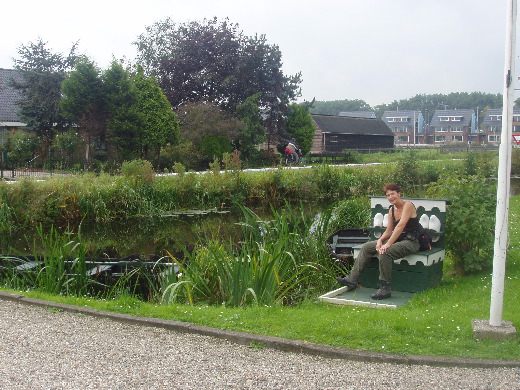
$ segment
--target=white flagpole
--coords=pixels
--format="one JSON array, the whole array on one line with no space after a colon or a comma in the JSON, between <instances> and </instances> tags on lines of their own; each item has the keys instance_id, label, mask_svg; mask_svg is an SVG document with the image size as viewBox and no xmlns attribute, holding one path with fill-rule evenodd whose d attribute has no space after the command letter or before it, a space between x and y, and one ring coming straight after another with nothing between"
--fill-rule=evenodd
<instances>
[{"instance_id":1,"label":"white flagpole","mask_svg":"<svg viewBox=\"0 0 520 390\"><path fill-rule=\"evenodd\" d=\"M502 127L499 155L497 200L492 282L489 326L502 326L502 318L505 272L508 237L508 222L511 164L512 130L512 124L514 96L513 80L515 71L514 67L515 53L516 23L517 0L507 0L506 44L505 51L505 82L503 98Z\"/></svg>"}]
</instances>

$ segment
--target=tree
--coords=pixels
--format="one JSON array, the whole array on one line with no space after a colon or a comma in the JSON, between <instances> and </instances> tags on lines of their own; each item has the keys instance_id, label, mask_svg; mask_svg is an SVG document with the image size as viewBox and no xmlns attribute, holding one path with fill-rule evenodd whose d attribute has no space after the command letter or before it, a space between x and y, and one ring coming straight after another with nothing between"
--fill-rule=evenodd
<instances>
[{"instance_id":1,"label":"tree","mask_svg":"<svg viewBox=\"0 0 520 390\"><path fill-rule=\"evenodd\" d=\"M242 122L237 119L232 117L226 112L214 104L208 103L187 103L178 108L176 112L180 127L180 134L182 138L193 143L197 148L200 144L204 135L223 136L231 141L236 138L243 126Z\"/></svg>"},{"instance_id":2,"label":"tree","mask_svg":"<svg viewBox=\"0 0 520 390\"><path fill-rule=\"evenodd\" d=\"M340 112L347 111L371 111L374 109L363 100L357 99L352 100L344 99L346 100L322 101L314 101L310 109L310 113L314 114L329 115L339 115Z\"/></svg>"},{"instance_id":3,"label":"tree","mask_svg":"<svg viewBox=\"0 0 520 390\"><path fill-rule=\"evenodd\" d=\"M301 74L289 77L285 76L282 71L281 53L277 45L268 45L265 36L245 37L236 24L232 24L227 20L220 22L214 19L177 25L168 19L148 27L146 34L140 35L136 43L139 53L138 60L149 72L157 77L161 86L172 105L177 107L188 102L213 103L235 116L237 106L256 93L260 93L259 102L264 118L264 124L271 139L283 133L284 117L288 111L288 105L300 95Z\"/></svg>"},{"instance_id":4,"label":"tree","mask_svg":"<svg viewBox=\"0 0 520 390\"><path fill-rule=\"evenodd\" d=\"M77 43L73 44L68 54L54 53L47 47L47 43L40 38L34 43L30 42L26 45L22 45L17 49L21 59L15 59L15 69L21 72L21 80L13 83L13 87L21 91L22 98L18 103L22 120L27 124L27 129L35 132L38 136L43 137L50 144L55 131L62 131L69 125L64 117L60 114L59 107L61 96L61 85L68 71L72 70L78 58L76 54Z\"/></svg>"},{"instance_id":5,"label":"tree","mask_svg":"<svg viewBox=\"0 0 520 390\"><path fill-rule=\"evenodd\" d=\"M95 139L104 140L106 134L107 112L105 89L100 75L100 71L93 62L84 57L77 63L75 68L67 77L63 82L62 87L63 97L61 101L60 106L64 116L68 118L80 127L84 136L86 146L85 157L87 164L91 163L92 158L90 149L92 144Z\"/></svg>"},{"instance_id":6,"label":"tree","mask_svg":"<svg viewBox=\"0 0 520 390\"><path fill-rule=\"evenodd\" d=\"M160 153L161 147L169 144L174 145L179 142L179 124L170 104L155 78L145 76L142 68L138 68L137 72L134 77L134 81L137 89L137 101L135 105L135 111L138 116L140 129L139 136L139 142L144 150L144 158L148 160L148 152L150 149L155 150L158 159Z\"/></svg>"},{"instance_id":7,"label":"tree","mask_svg":"<svg viewBox=\"0 0 520 390\"><path fill-rule=\"evenodd\" d=\"M238 135L238 149L240 150L243 160L253 156L257 151L256 146L260 144L266 140L265 129L262 124L260 109L258 105L258 101L260 97L260 93L256 93L245 100L245 102L237 106L237 110L238 118L245 124Z\"/></svg>"},{"instance_id":8,"label":"tree","mask_svg":"<svg viewBox=\"0 0 520 390\"><path fill-rule=\"evenodd\" d=\"M122 65L116 61L113 61L110 66L102 75L103 94L106 101L106 117L107 139L112 147L116 152L116 160L132 160L140 157L140 133L143 128L143 123L141 123L141 117L136 109L138 98L138 91L134 80L128 70L124 69Z\"/></svg>"},{"instance_id":9,"label":"tree","mask_svg":"<svg viewBox=\"0 0 520 390\"><path fill-rule=\"evenodd\" d=\"M303 104L291 104L286 126L287 132L294 138L295 138L303 154L307 154L311 150L314 134L316 129L307 105Z\"/></svg>"}]
</instances>

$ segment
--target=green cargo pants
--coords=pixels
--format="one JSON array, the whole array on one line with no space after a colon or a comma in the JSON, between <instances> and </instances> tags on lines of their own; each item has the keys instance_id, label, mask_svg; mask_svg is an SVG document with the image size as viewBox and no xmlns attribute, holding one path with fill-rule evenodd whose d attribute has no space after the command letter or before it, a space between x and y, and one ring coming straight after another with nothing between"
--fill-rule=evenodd
<instances>
[{"instance_id":1,"label":"green cargo pants","mask_svg":"<svg viewBox=\"0 0 520 390\"><path fill-rule=\"evenodd\" d=\"M385 254L378 254L376 248L377 240L369 241L364 244L363 245L359 254L355 261L350 274L350 278L354 280L358 280L361 273L373 257L379 257L379 281L391 282L392 267L393 261L408 255L418 252L420 246L418 242L414 237L408 236L407 239L394 243L387 250Z\"/></svg>"}]
</instances>

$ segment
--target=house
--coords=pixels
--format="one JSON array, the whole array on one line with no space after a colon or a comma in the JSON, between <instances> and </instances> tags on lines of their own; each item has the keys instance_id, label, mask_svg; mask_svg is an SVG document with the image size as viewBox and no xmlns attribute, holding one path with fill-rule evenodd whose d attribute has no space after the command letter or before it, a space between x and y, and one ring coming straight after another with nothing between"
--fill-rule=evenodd
<instances>
[{"instance_id":1,"label":"house","mask_svg":"<svg viewBox=\"0 0 520 390\"><path fill-rule=\"evenodd\" d=\"M395 135L395 143L398 145L407 145L424 144L429 143L424 131L424 118L420 110L398 110L396 111L385 111L381 119L384 121Z\"/></svg>"},{"instance_id":2,"label":"house","mask_svg":"<svg viewBox=\"0 0 520 390\"><path fill-rule=\"evenodd\" d=\"M22 128L26 126L26 124L22 122L18 114L19 107L15 104L21 97L21 93L10 85L11 80L20 80L20 74L17 70L7 69L0 69L0 144L3 144L5 140L5 134L9 131Z\"/></svg>"},{"instance_id":3,"label":"house","mask_svg":"<svg viewBox=\"0 0 520 390\"><path fill-rule=\"evenodd\" d=\"M369 149L390 148L394 148L394 135L390 129L383 120L376 118L364 118L343 116L321 115L311 115L316 126L316 130L312 148L311 149L311 154L341 153L345 149Z\"/></svg>"},{"instance_id":4,"label":"house","mask_svg":"<svg viewBox=\"0 0 520 390\"><path fill-rule=\"evenodd\" d=\"M502 124L503 113L502 109L487 109L484 119L481 125L481 131L484 137L485 137L484 142L494 144L499 144L501 140ZM513 125L512 129L513 137L513 142L520 145L520 108L513 108Z\"/></svg>"},{"instance_id":5,"label":"house","mask_svg":"<svg viewBox=\"0 0 520 390\"><path fill-rule=\"evenodd\" d=\"M457 142L467 142L469 143L473 141L478 142L479 133L476 127L476 116L474 111L470 109L455 109L453 110L437 110L435 111L429 126L429 135L433 136L433 140L435 144L439 144Z\"/></svg>"},{"instance_id":6,"label":"house","mask_svg":"<svg viewBox=\"0 0 520 390\"><path fill-rule=\"evenodd\" d=\"M339 113L339 116L348 116L352 117L369 118L376 118L376 116L375 112L371 111L345 111Z\"/></svg>"}]
</instances>

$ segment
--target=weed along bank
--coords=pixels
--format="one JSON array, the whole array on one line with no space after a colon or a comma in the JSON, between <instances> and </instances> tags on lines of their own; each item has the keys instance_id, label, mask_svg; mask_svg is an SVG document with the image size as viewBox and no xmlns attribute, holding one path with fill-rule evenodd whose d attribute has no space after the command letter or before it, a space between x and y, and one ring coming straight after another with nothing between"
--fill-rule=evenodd
<instances>
[{"instance_id":1,"label":"weed along bank","mask_svg":"<svg viewBox=\"0 0 520 390\"><path fill-rule=\"evenodd\" d=\"M404 305L413 297L413 293L420 292L438 285L441 281L443 273L443 264L446 253L445 242L446 213L448 201L439 199L402 198L413 203L417 210L417 217L421 226L432 235L432 243L430 249L407 255L394 261L392 267L392 297L381 301L375 301L369 297L378 288L379 280L379 262L377 257L372 258L362 273L359 280L360 288L349 291L348 287L342 287L319 297L320 301L336 304L395 308ZM390 202L384 197L370 196L372 226L368 228L369 234L367 240L377 240L385 230L388 223ZM352 247L354 259L358 256L362 245L356 244ZM335 238L336 242L346 239L340 236Z\"/></svg>"}]
</instances>

